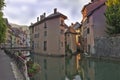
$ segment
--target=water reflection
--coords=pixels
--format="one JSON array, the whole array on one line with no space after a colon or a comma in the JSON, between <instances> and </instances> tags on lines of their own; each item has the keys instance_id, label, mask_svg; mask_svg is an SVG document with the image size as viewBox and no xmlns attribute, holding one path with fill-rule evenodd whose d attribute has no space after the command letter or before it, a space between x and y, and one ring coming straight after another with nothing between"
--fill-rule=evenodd
<instances>
[{"instance_id":1,"label":"water reflection","mask_svg":"<svg viewBox=\"0 0 120 80\"><path fill-rule=\"evenodd\" d=\"M120 80L120 62L112 61L107 61L91 59L82 59L81 61L80 56L80 55L65 57L50 57L40 56L36 55L34 58L35 62L39 63L41 67L41 71L36 75L35 74L34 80Z\"/></svg>"},{"instance_id":2,"label":"water reflection","mask_svg":"<svg viewBox=\"0 0 120 80\"><path fill-rule=\"evenodd\" d=\"M120 62L112 61L98 60L94 60L96 59L92 60L94 59L90 60L92 59L85 59L81 61L81 65L80 63L82 70L83 68L82 76L83 74L83 79L81 80L120 80Z\"/></svg>"},{"instance_id":3,"label":"water reflection","mask_svg":"<svg viewBox=\"0 0 120 80\"><path fill-rule=\"evenodd\" d=\"M78 56L61 57L50 57L42 56L34 55L34 61L40 64L41 68L41 70L36 76L35 74L34 80L80 80L80 76L78 74L79 64L78 60Z\"/></svg>"},{"instance_id":4,"label":"water reflection","mask_svg":"<svg viewBox=\"0 0 120 80\"><path fill-rule=\"evenodd\" d=\"M50 57L40 56L36 56L36 58L34 58L36 62L38 62L39 63L41 67L41 71L35 76L35 80L64 80L65 76L65 58L64 57L60 58L62 57Z\"/></svg>"},{"instance_id":5,"label":"water reflection","mask_svg":"<svg viewBox=\"0 0 120 80\"><path fill-rule=\"evenodd\" d=\"M66 73L66 76L67 80L81 80L79 72L80 66L79 65L80 55L75 55L77 56L70 56L65 58L66 63L65 64L66 70L65 68L66 72L65 70Z\"/></svg>"}]
</instances>

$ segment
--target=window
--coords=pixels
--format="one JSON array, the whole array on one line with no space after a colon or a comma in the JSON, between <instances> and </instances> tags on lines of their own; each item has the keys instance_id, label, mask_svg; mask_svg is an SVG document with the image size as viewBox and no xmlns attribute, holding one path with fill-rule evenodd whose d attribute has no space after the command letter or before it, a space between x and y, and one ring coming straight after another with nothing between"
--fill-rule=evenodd
<instances>
[{"instance_id":1,"label":"window","mask_svg":"<svg viewBox=\"0 0 120 80\"><path fill-rule=\"evenodd\" d=\"M48 80L47 75L47 73L45 73L45 80Z\"/></svg>"},{"instance_id":2,"label":"window","mask_svg":"<svg viewBox=\"0 0 120 80\"><path fill-rule=\"evenodd\" d=\"M64 25L64 20L61 20L60 24L63 25Z\"/></svg>"},{"instance_id":3,"label":"window","mask_svg":"<svg viewBox=\"0 0 120 80\"><path fill-rule=\"evenodd\" d=\"M38 38L39 37L39 33L35 34L34 33L34 38Z\"/></svg>"},{"instance_id":4,"label":"window","mask_svg":"<svg viewBox=\"0 0 120 80\"><path fill-rule=\"evenodd\" d=\"M44 36L47 36L47 31L44 31Z\"/></svg>"},{"instance_id":5,"label":"window","mask_svg":"<svg viewBox=\"0 0 120 80\"><path fill-rule=\"evenodd\" d=\"M39 48L39 44L38 43L40 42L37 42L37 48Z\"/></svg>"},{"instance_id":6,"label":"window","mask_svg":"<svg viewBox=\"0 0 120 80\"><path fill-rule=\"evenodd\" d=\"M90 45L88 45L88 53L90 53Z\"/></svg>"},{"instance_id":7,"label":"window","mask_svg":"<svg viewBox=\"0 0 120 80\"><path fill-rule=\"evenodd\" d=\"M34 29L33 26L31 31L33 32L31 33L34 33Z\"/></svg>"},{"instance_id":8,"label":"window","mask_svg":"<svg viewBox=\"0 0 120 80\"><path fill-rule=\"evenodd\" d=\"M47 28L46 21L44 24L44 28Z\"/></svg>"},{"instance_id":9,"label":"window","mask_svg":"<svg viewBox=\"0 0 120 80\"><path fill-rule=\"evenodd\" d=\"M47 69L47 61L48 60L44 59L44 69Z\"/></svg>"},{"instance_id":10,"label":"window","mask_svg":"<svg viewBox=\"0 0 120 80\"><path fill-rule=\"evenodd\" d=\"M64 30L61 29L60 33L63 34L64 34Z\"/></svg>"},{"instance_id":11,"label":"window","mask_svg":"<svg viewBox=\"0 0 120 80\"><path fill-rule=\"evenodd\" d=\"M87 29L87 34L89 34L90 33L90 29L88 27Z\"/></svg>"},{"instance_id":12,"label":"window","mask_svg":"<svg viewBox=\"0 0 120 80\"><path fill-rule=\"evenodd\" d=\"M44 41L44 51L48 50L47 49L47 41Z\"/></svg>"},{"instance_id":13,"label":"window","mask_svg":"<svg viewBox=\"0 0 120 80\"><path fill-rule=\"evenodd\" d=\"M80 36L78 36L78 43L80 43L81 39L80 41Z\"/></svg>"},{"instance_id":14,"label":"window","mask_svg":"<svg viewBox=\"0 0 120 80\"><path fill-rule=\"evenodd\" d=\"M34 32L36 32L36 27L34 27Z\"/></svg>"},{"instance_id":15,"label":"window","mask_svg":"<svg viewBox=\"0 0 120 80\"><path fill-rule=\"evenodd\" d=\"M89 18L88 19L87 17L86 22L89 23Z\"/></svg>"},{"instance_id":16,"label":"window","mask_svg":"<svg viewBox=\"0 0 120 80\"><path fill-rule=\"evenodd\" d=\"M71 35L68 34L67 36L69 37Z\"/></svg>"},{"instance_id":17,"label":"window","mask_svg":"<svg viewBox=\"0 0 120 80\"><path fill-rule=\"evenodd\" d=\"M63 47L63 42L61 42L61 47Z\"/></svg>"},{"instance_id":18,"label":"window","mask_svg":"<svg viewBox=\"0 0 120 80\"><path fill-rule=\"evenodd\" d=\"M36 48L36 43L34 43L34 48Z\"/></svg>"},{"instance_id":19,"label":"window","mask_svg":"<svg viewBox=\"0 0 120 80\"><path fill-rule=\"evenodd\" d=\"M33 50L34 48L34 41L32 41L32 44L31 42L32 45Z\"/></svg>"}]
</instances>

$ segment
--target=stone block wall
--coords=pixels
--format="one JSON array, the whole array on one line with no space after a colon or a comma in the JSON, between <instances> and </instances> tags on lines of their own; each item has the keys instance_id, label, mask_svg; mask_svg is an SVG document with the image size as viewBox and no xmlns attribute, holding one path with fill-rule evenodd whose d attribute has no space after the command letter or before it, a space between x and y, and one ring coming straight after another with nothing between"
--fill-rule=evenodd
<instances>
[{"instance_id":1,"label":"stone block wall","mask_svg":"<svg viewBox=\"0 0 120 80\"><path fill-rule=\"evenodd\" d=\"M120 57L120 35L116 36L106 37L100 37L95 39L95 55L99 56L103 56L108 57L106 56L111 57Z\"/></svg>"}]
</instances>

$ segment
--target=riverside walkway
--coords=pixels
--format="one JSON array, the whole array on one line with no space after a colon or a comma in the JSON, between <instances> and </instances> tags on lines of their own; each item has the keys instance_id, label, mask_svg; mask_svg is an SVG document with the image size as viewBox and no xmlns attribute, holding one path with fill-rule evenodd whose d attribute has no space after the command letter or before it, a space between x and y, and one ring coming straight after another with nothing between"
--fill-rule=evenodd
<instances>
[{"instance_id":1,"label":"riverside walkway","mask_svg":"<svg viewBox=\"0 0 120 80\"><path fill-rule=\"evenodd\" d=\"M17 68L11 58L8 57L3 50L0 49L0 80L19 80L23 80L21 77L21 76L18 69ZM21 79L20 79L20 78L21 78Z\"/></svg>"}]
</instances>

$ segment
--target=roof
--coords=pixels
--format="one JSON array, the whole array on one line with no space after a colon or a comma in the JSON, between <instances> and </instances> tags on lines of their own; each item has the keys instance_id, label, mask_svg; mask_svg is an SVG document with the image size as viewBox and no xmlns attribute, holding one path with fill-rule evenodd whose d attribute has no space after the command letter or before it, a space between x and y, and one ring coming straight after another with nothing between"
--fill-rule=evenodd
<instances>
[{"instance_id":1,"label":"roof","mask_svg":"<svg viewBox=\"0 0 120 80\"><path fill-rule=\"evenodd\" d=\"M81 27L80 23L78 22L76 22L73 26L74 29L77 29Z\"/></svg>"},{"instance_id":2,"label":"roof","mask_svg":"<svg viewBox=\"0 0 120 80\"><path fill-rule=\"evenodd\" d=\"M68 34L66 33L76 34L76 32L73 27L68 27L65 33Z\"/></svg>"},{"instance_id":3,"label":"roof","mask_svg":"<svg viewBox=\"0 0 120 80\"><path fill-rule=\"evenodd\" d=\"M66 16L59 12L56 12L54 15L54 13L50 15L47 17L45 18L49 18L47 19L52 18L59 16L64 17L62 18L67 19L67 16Z\"/></svg>"},{"instance_id":4,"label":"roof","mask_svg":"<svg viewBox=\"0 0 120 80\"><path fill-rule=\"evenodd\" d=\"M68 25L64 23L65 24L59 24L66 29L68 28Z\"/></svg>"},{"instance_id":5,"label":"roof","mask_svg":"<svg viewBox=\"0 0 120 80\"><path fill-rule=\"evenodd\" d=\"M83 7L82 11L83 13L86 8L86 16L88 16L92 15L92 13L102 6L106 4L104 3L108 0L99 0L88 4Z\"/></svg>"},{"instance_id":6,"label":"roof","mask_svg":"<svg viewBox=\"0 0 120 80\"><path fill-rule=\"evenodd\" d=\"M47 20L48 20L59 17L64 17L62 18L67 19L67 16L66 16L59 12L58 12L51 14L43 19L31 25L30 27L34 26L43 22Z\"/></svg>"}]
</instances>

